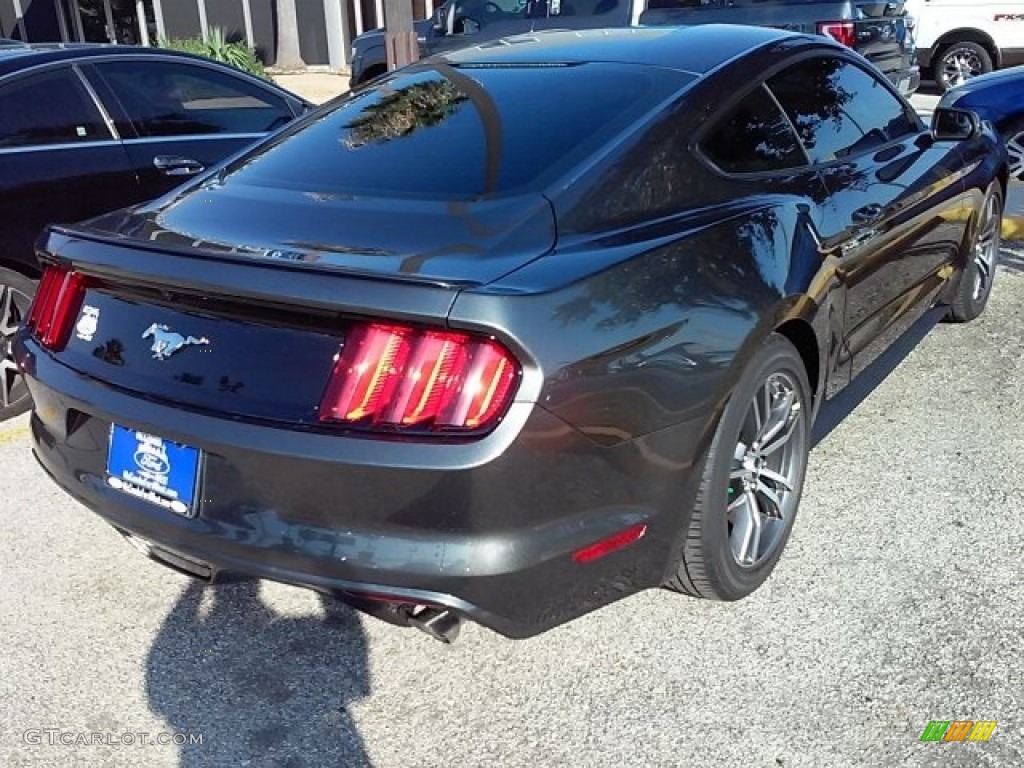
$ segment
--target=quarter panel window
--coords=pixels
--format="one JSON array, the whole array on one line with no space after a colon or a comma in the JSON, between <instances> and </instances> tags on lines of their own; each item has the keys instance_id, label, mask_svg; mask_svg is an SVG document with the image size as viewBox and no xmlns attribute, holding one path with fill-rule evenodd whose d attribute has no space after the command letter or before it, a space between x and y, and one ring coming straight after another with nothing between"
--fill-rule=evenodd
<instances>
[{"instance_id":1,"label":"quarter panel window","mask_svg":"<svg viewBox=\"0 0 1024 768\"><path fill-rule=\"evenodd\" d=\"M902 103L881 80L853 63L835 57L819 57L797 63L769 80L768 85L789 117L813 162L826 163L865 152L916 131L916 127Z\"/></svg>"},{"instance_id":2,"label":"quarter panel window","mask_svg":"<svg viewBox=\"0 0 1024 768\"><path fill-rule=\"evenodd\" d=\"M288 123L293 116L284 99L240 78L204 67L170 62L142 61L102 62L96 68L119 101L139 135L145 137L234 133L263 133Z\"/></svg>"},{"instance_id":3,"label":"quarter panel window","mask_svg":"<svg viewBox=\"0 0 1024 768\"><path fill-rule=\"evenodd\" d=\"M806 164L806 158L789 123L765 89L761 86L746 96L722 118L716 122L700 145L703 152L721 170L732 173L751 173L790 169Z\"/></svg>"},{"instance_id":4,"label":"quarter panel window","mask_svg":"<svg viewBox=\"0 0 1024 768\"><path fill-rule=\"evenodd\" d=\"M0 88L0 148L34 146L62 143L74 143L112 138L98 110L76 74L67 67L18 79Z\"/></svg>"}]
</instances>

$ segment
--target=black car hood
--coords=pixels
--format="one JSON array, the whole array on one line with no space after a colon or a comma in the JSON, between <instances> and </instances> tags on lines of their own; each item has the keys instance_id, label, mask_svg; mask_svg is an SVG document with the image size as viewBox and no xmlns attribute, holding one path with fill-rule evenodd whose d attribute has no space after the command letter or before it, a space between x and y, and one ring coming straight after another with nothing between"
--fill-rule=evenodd
<instances>
[{"instance_id":1,"label":"black car hood","mask_svg":"<svg viewBox=\"0 0 1024 768\"><path fill-rule=\"evenodd\" d=\"M263 187L229 181L208 183L174 197L167 197L146 205L96 218L76 228L86 233L130 241L153 248L282 261L324 269L369 276L452 285L479 285L491 282L552 250L556 235L554 214L546 197L537 194L478 201L447 201L373 198Z\"/></svg>"}]
</instances>

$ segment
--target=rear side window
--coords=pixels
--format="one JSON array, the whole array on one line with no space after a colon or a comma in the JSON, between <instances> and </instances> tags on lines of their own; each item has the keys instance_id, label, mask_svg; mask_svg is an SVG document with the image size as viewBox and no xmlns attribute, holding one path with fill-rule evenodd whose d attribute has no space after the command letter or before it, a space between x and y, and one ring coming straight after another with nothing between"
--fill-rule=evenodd
<instances>
[{"instance_id":1,"label":"rear side window","mask_svg":"<svg viewBox=\"0 0 1024 768\"><path fill-rule=\"evenodd\" d=\"M753 173L784 170L808 164L807 160L788 121L766 90L760 87L743 98L741 102L713 125L699 145L705 156L720 169L729 173Z\"/></svg>"},{"instance_id":2,"label":"rear side window","mask_svg":"<svg viewBox=\"0 0 1024 768\"><path fill-rule=\"evenodd\" d=\"M36 146L63 143L75 143L112 138L95 105L76 74L68 68L61 69L18 79L0 87L0 148Z\"/></svg>"},{"instance_id":3,"label":"rear side window","mask_svg":"<svg viewBox=\"0 0 1024 768\"><path fill-rule=\"evenodd\" d=\"M245 159L230 177L243 183L328 193L433 199L470 199L536 190L630 127L649 111L694 78L690 75L650 68L592 63L578 65L530 66L423 65L421 70L401 73L338 103L332 111L318 115L295 133L262 148L258 157Z\"/></svg>"},{"instance_id":4,"label":"rear side window","mask_svg":"<svg viewBox=\"0 0 1024 768\"><path fill-rule=\"evenodd\" d=\"M879 78L850 62L835 57L819 57L797 63L769 80L768 85L791 120L808 154L814 163L826 163L867 152L916 131L917 127L908 114L904 105Z\"/></svg>"},{"instance_id":5,"label":"rear side window","mask_svg":"<svg viewBox=\"0 0 1024 768\"><path fill-rule=\"evenodd\" d=\"M146 137L235 133L263 133L283 125L292 119L292 114L284 99L244 79L205 67L183 63L146 60L102 62L94 67L112 91L127 114L139 136Z\"/></svg>"}]
</instances>

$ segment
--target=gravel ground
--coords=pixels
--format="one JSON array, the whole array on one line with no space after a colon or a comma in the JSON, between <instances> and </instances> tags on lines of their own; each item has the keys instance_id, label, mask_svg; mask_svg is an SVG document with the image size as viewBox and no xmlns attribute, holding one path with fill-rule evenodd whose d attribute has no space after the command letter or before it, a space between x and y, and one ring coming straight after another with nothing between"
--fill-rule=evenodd
<instances>
[{"instance_id":1,"label":"gravel ground","mask_svg":"<svg viewBox=\"0 0 1024 768\"><path fill-rule=\"evenodd\" d=\"M1008 247L988 313L974 325L939 327L814 451L801 514L787 552L770 582L750 599L737 604L710 604L652 590L531 640L512 642L470 625L450 648L419 634L366 620L299 590L270 584L205 587L144 560L104 524L55 489L29 457L24 419L0 427L0 639L0 766L424 766L974 766L1024 766L1024 592L1020 585L1024 524L1020 458L1024 450L1024 245ZM933 719L998 720L990 741L977 744L919 743L924 727ZM38 729L61 729L67 742L83 732L106 734L179 732L203 741L192 745L60 744L61 734Z\"/></svg>"}]
</instances>

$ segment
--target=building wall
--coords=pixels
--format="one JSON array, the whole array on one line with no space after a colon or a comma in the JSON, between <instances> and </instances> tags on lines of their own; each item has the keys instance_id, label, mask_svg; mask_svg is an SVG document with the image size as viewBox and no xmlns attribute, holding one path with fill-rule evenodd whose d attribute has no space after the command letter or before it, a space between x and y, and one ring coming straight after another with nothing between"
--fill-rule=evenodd
<instances>
[{"instance_id":1,"label":"building wall","mask_svg":"<svg viewBox=\"0 0 1024 768\"><path fill-rule=\"evenodd\" d=\"M322 0L296 0L297 17L300 34L300 48L304 61L311 65L323 65L328 63L328 42L325 22L324 7Z\"/></svg>"},{"instance_id":2,"label":"building wall","mask_svg":"<svg viewBox=\"0 0 1024 768\"><path fill-rule=\"evenodd\" d=\"M328 31L326 26L323 0L296 0L302 56L307 65L329 65ZM21 0L27 39L36 42L62 40L54 0ZM199 37L202 32L197 0L163 0L162 5L166 35L172 38ZM257 51L266 63L273 65L276 22L274 8L275 0L250 0L254 42ZM225 28L231 38L246 39L242 0L204 0L208 26ZM344 37L344 52L347 57L352 38L364 30L382 26L383 20L377 18L377 0L347 0L348 29L331 31ZM22 39L17 27L14 0L0 0L0 36ZM413 0L414 16L419 19L427 14L429 0ZM75 39L75 26L70 16L71 0L59 0L67 10L67 24L71 39ZM359 2L362 13L362 28L356 28L354 4ZM151 19L153 14L151 2L147 2ZM103 0L92 0L101 8Z\"/></svg>"},{"instance_id":3,"label":"building wall","mask_svg":"<svg viewBox=\"0 0 1024 768\"><path fill-rule=\"evenodd\" d=\"M165 0L162 4L166 34L169 39L200 37L200 18L197 4L191 0Z\"/></svg>"},{"instance_id":4,"label":"building wall","mask_svg":"<svg viewBox=\"0 0 1024 768\"><path fill-rule=\"evenodd\" d=\"M52 0L21 0L21 8L24 14L24 26L29 40L41 42L61 41L55 8ZM17 17L13 0L0 0L0 37L5 37L22 40L22 35L17 23Z\"/></svg>"},{"instance_id":5,"label":"building wall","mask_svg":"<svg viewBox=\"0 0 1024 768\"><path fill-rule=\"evenodd\" d=\"M237 0L206 0L206 11L209 27L220 27L224 29L230 39L245 39L245 27L242 3Z\"/></svg>"},{"instance_id":6,"label":"building wall","mask_svg":"<svg viewBox=\"0 0 1024 768\"><path fill-rule=\"evenodd\" d=\"M4 37L16 39L20 39L22 37L16 27L16 20L14 7L12 0L0 0L0 37Z\"/></svg>"}]
</instances>

